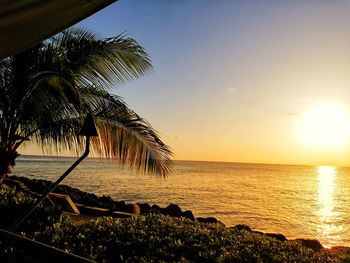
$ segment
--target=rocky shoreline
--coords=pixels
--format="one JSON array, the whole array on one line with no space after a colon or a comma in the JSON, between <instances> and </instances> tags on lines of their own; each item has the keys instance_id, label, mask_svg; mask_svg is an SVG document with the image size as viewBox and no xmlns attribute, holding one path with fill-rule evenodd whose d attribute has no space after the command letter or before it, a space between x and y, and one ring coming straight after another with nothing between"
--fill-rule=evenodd
<instances>
[{"instance_id":1,"label":"rocky shoreline","mask_svg":"<svg viewBox=\"0 0 350 263\"><path fill-rule=\"evenodd\" d=\"M177 204L170 204L166 207L161 207L155 204L151 205L147 203L140 203L128 204L123 201L114 200L109 196L98 196L94 194L85 192L75 188L65 185L60 185L55 189L54 193L69 195L72 200L77 206L82 213L93 213L97 216L109 215L113 216L117 212L138 215L142 215L150 213L157 213L174 217L184 217L194 221L205 223L218 223L224 225L221 221L213 217L195 217L191 210L182 211L182 210ZM40 179L29 179L25 177L13 176L10 178L14 183L24 191L27 191L36 194L42 194L52 187L53 183L49 181ZM325 249L319 241L315 239L300 239L288 240L283 234L277 233L265 233L252 230L249 226L240 224L229 228L234 228L264 235L271 237L283 242L298 242L304 246L317 252ZM345 251L350 252L350 247L338 246L326 249L332 251Z\"/></svg>"}]
</instances>

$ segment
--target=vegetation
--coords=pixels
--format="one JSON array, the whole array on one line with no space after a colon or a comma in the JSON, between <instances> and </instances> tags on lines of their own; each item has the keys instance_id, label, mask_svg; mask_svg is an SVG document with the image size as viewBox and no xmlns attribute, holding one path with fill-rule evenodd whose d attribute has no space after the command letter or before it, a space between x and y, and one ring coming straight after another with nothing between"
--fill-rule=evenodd
<instances>
[{"instance_id":1,"label":"vegetation","mask_svg":"<svg viewBox=\"0 0 350 263\"><path fill-rule=\"evenodd\" d=\"M181 218L175 218L167 216L150 214L151 215L120 220L106 217L91 221L78 227L69 224L65 226L58 224L44 232L37 232L35 238L49 244L100 262L226 262L340 262L345 260L345 255L334 255L325 251L316 253L310 249L304 247L298 243L282 242L264 235L227 228L220 224L204 224Z\"/></svg>"},{"instance_id":2,"label":"vegetation","mask_svg":"<svg viewBox=\"0 0 350 263\"><path fill-rule=\"evenodd\" d=\"M7 186L3 184L0 187L0 229L7 229L21 214L32 206L36 200L34 196L29 195L19 191L16 188ZM35 232L44 231L48 228L53 227L55 223L60 222L60 212L56 210L51 206L46 204L38 207L34 212L20 227L17 231L24 235L33 236ZM43 262L30 256L27 249L23 247L18 247L10 244L5 241L6 239L0 238L0 262Z\"/></svg>"},{"instance_id":3,"label":"vegetation","mask_svg":"<svg viewBox=\"0 0 350 263\"><path fill-rule=\"evenodd\" d=\"M171 151L161 140L156 132L147 121L143 119L127 106L121 98L109 93L110 88L141 76L152 68L149 56L141 46L134 40L121 35L111 38L103 39L86 30L71 29L61 33L34 47L19 54L0 60L0 180L7 175L15 164L15 160L19 155L17 151L20 145L31 139L42 147L45 152L67 150L78 152L82 150L84 146L78 134L87 112L94 115L99 134L98 138L92 138L92 150L101 156L118 158L121 162L137 169L162 175L166 175L170 170L171 163L170 159Z\"/></svg>"},{"instance_id":4,"label":"vegetation","mask_svg":"<svg viewBox=\"0 0 350 263\"><path fill-rule=\"evenodd\" d=\"M32 196L16 190L16 188L7 186L2 184L0 187L0 214L2 215L0 218L0 228L5 229L9 227L22 213L31 207L34 203L36 199ZM53 226L53 224L58 222L60 217L60 212L55 210L52 206L40 205L35 211L21 226L17 231L24 231L28 233L45 230L49 226Z\"/></svg>"},{"instance_id":5,"label":"vegetation","mask_svg":"<svg viewBox=\"0 0 350 263\"><path fill-rule=\"evenodd\" d=\"M350 262L350 255L341 252L335 253L328 252L324 250L317 253L296 243L290 242L282 242L258 233L251 233L244 230L231 229L219 224L207 224L196 222L183 218L175 218L167 216L153 214L126 219L115 219L108 217L99 218L78 226L73 225L69 221L45 220L45 216L52 217L41 210L42 215L37 221L37 225L27 226L22 230L25 235L69 252L102 262ZM0 189L1 198L0 213L17 210L21 205L33 202L33 198L17 192L8 186L2 185ZM18 253L21 248L11 246L0 251L0 258L13 258L26 257L25 253ZM8 197L15 201L3 201ZM15 210L8 210L10 206ZM47 225L42 229L42 224Z\"/></svg>"}]
</instances>

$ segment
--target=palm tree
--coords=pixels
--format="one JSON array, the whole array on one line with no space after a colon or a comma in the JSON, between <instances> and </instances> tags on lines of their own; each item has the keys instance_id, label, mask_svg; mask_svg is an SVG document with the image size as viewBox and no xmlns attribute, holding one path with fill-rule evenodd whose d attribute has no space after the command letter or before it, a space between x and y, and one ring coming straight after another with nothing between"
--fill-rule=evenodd
<instances>
[{"instance_id":1,"label":"palm tree","mask_svg":"<svg viewBox=\"0 0 350 263\"><path fill-rule=\"evenodd\" d=\"M171 151L161 140L158 134L147 121L143 119L127 106L121 98L108 92L109 88L140 77L152 68L149 56L141 46L134 40L120 35L112 38L102 39L90 31L79 29L69 29L32 48L21 53L0 60L0 179L8 175L15 164L15 160L19 155L17 151L20 145L29 140L33 141L42 147L43 151L52 150L59 152L63 150L78 152L83 149L81 138L77 135L88 112L94 116L99 136L92 139L92 150L103 157L117 158L121 163L145 172L149 172L164 176L170 172L171 164Z\"/></svg>"}]
</instances>

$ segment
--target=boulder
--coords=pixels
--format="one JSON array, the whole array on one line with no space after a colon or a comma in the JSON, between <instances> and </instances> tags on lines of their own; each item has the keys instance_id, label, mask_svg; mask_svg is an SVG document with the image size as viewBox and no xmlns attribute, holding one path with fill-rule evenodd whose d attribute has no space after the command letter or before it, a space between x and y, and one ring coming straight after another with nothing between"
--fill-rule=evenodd
<instances>
[{"instance_id":1,"label":"boulder","mask_svg":"<svg viewBox=\"0 0 350 263\"><path fill-rule=\"evenodd\" d=\"M43 180L39 180L35 179L34 181L33 179L33 183L28 187L31 189L36 192L41 193L42 193L46 192L49 188L50 185Z\"/></svg>"},{"instance_id":2,"label":"boulder","mask_svg":"<svg viewBox=\"0 0 350 263\"><path fill-rule=\"evenodd\" d=\"M82 203L82 198L80 192L76 190L73 190L69 195L73 201L78 203Z\"/></svg>"},{"instance_id":3,"label":"boulder","mask_svg":"<svg viewBox=\"0 0 350 263\"><path fill-rule=\"evenodd\" d=\"M195 218L191 210L187 210L183 212L182 216L189 219L193 221L195 221Z\"/></svg>"},{"instance_id":4,"label":"boulder","mask_svg":"<svg viewBox=\"0 0 350 263\"><path fill-rule=\"evenodd\" d=\"M162 210L158 205L155 204L151 206L150 213L161 213L161 209Z\"/></svg>"},{"instance_id":5,"label":"boulder","mask_svg":"<svg viewBox=\"0 0 350 263\"><path fill-rule=\"evenodd\" d=\"M82 199L82 202L80 203L86 204L84 205L99 207L101 206L100 202L97 201L97 196L95 194L85 193L85 194Z\"/></svg>"},{"instance_id":6,"label":"boulder","mask_svg":"<svg viewBox=\"0 0 350 263\"><path fill-rule=\"evenodd\" d=\"M318 252L324 248L321 243L317 240L313 239L295 239L294 241L298 242L305 247L309 248L316 252Z\"/></svg>"},{"instance_id":7,"label":"boulder","mask_svg":"<svg viewBox=\"0 0 350 263\"><path fill-rule=\"evenodd\" d=\"M250 232L252 232L251 228L247 225L243 224L239 224L233 227L233 228L240 231L243 230Z\"/></svg>"},{"instance_id":8,"label":"boulder","mask_svg":"<svg viewBox=\"0 0 350 263\"><path fill-rule=\"evenodd\" d=\"M103 196L98 198L98 200L102 205L102 207L113 209L114 209L114 200L109 196L107 196L103 195Z\"/></svg>"},{"instance_id":9,"label":"boulder","mask_svg":"<svg viewBox=\"0 0 350 263\"><path fill-rule=\"evenodd\" d=\"M120 211L128 213L136 214L140 214L140 207L136 204L127 204L126 206L125 204L124 210L120 210Z\"/></svg>"},{"instance_id":10,"label":"boulder","mask_svg":"<svg viewBox=\"0 0 350 263\"><path fill-rule=\"evenodd\" d=\"M275 233L266 233L264 234L270 237L274 238L280 241L287 241L287 239L283 234Z\"/></svg>"},{"instance_id":11,"label":"boulder","mask_svg":"<svg viewBox=\"0 0 350 263\"><path fill-rule=\"evenodd\" d=\"M123 211L125 210L125 205L126 207L125 201L114 201L114 210Z\"/></svg>"},{"instance_id":12,"label":"boulder","mask_svg":"<svg viewBox=\"0 0 350 263\"><path fill-rule=\"evenodd\" d=\"M62 194L70 195L69 194L73 191L70 191L69 187L65 185L58 185L55 190L55 192Z\"/></svg>"},{"instance_id":13,"label":"boulder","mask_svg":"<svg viewBox=\"0 0 350 263\"><path fill-rule=\"evenodd\" d=\"M150 212L151 207L148 203L144 203L140 204L142 203L137 203L137 204L140 208L141 215L142 214L146 214Z\"/></svg>"},{"instance_id":14,"label":"boulder","mask_svg":"<svg viewBox=\"0 0 350 263\"><path fill-rule=\"evenodd\" d=\"M164 214L167 215L174 217L181 217L183 213L179 206L175 204L171 204L167 206L163 211Z\"/></svg>"},{"instance_id":15,"label":"boulder","mask_svg":"<svg viewBox=\"0 0 350 263\"><path fill-rule=\"evenodd\" d=\"M198 217L196 218L198 222L207 223L217 223L218 221L216 218L212 217L208 217L204 218L202 217Z\"/></svg>"}]
</instances>

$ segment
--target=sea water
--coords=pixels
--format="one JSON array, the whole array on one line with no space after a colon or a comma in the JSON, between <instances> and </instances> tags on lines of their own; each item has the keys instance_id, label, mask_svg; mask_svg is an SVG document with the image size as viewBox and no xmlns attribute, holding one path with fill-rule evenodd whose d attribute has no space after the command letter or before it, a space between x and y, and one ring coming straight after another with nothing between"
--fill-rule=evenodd
<instances>
[{"instance_id":1,"label":"sea water","mask_svg":"<svg viewBox=\"0 0 350 263\"><path fill-rule=\"evenodd\" d=\"M230 163L183 161L175 161L173 172L165 178L133 172L129 169L121 167L116 161L110 161L93 158L88 158L81 163L68 177L63 183L98 195L108 195L117 200L123 200L130 203L136 202L154 204L166 206L172 203L178 204L183 210L191 210L196 217L216 217L228 226L239 224L246 224L255 230L266 232L283 233L288 239L301 238L307 238L318 239L324 246L328 247L341 245L350 246L350 168L261 164ZM19 158L13 174L30 178L44 179L54 181L74 162L76 158L24 156Z\"/></svg>"}]
</instances>

